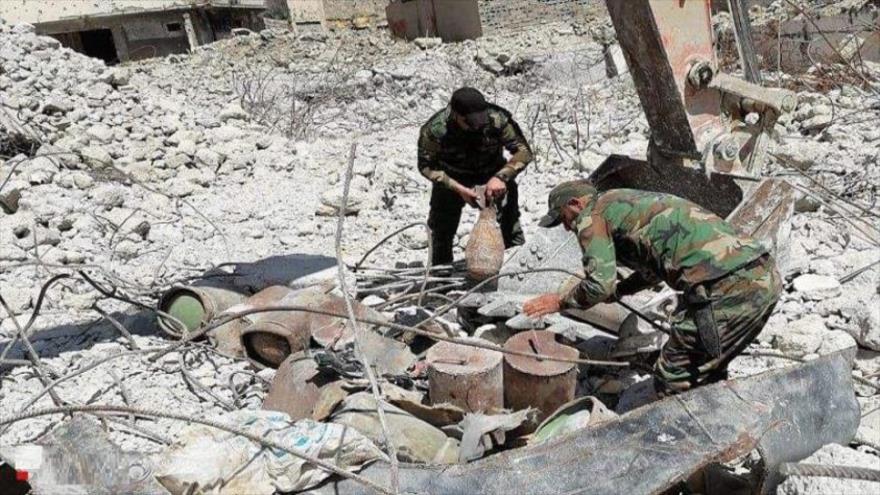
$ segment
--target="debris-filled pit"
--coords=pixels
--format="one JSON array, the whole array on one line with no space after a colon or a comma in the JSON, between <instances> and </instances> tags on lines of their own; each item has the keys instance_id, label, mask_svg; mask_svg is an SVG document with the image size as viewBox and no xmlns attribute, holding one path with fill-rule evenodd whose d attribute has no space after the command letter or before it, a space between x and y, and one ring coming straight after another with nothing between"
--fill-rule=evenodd
<instances>
[{"instance_id":1,"label":"debris-filled pit","mask_svg":"<svg viewBox=\"0 0 880 495\"><path fill-rule=\"evenodd\" d=\"M35 33L33 25L0 23L0 294L0 493L70 493L73 484L86 493L570 493L875 493L880 485L880 228L877 185L880 178L880 65L868 58L836 61L826 53L812 70L787 73L762 58L763 86L798 91L796 107L783 113L751 101L734 130L749 143L732 159L719 139L713 169L687 168L686 179L665 176L642 100L645 81L613 63L623 63L609 15L602 11L585 23L551 23L492 33L468 42L400 41L383 29L248 33L177 55L108 67ZM762 332L729 366L727 379L663 399L654 394L652 368L680 296L669 287L536 319L523 315L523 302L577 281L584 264L577 239L567 231L538 228L551 187L574 178L591 178L598 188L671 189L683 196L700 186L695 202L718 201L729 223L770 246L784 279L781 297ZM491 211L465 207L454 241L455 263L432 267L427 219L431 189L415 162L420 128L460 86L476 86L515 117L536 158L517 180L525 244L503 251ZM777 1L751 14L808 21L800 10ZM878 12L870 2L851 2L859 20ZM720 16L713 27L732 41L730 20ZM745 159L766 145L762 161ZM711 172L734 166L735 177Z\"/></svg>"}]
</instances>

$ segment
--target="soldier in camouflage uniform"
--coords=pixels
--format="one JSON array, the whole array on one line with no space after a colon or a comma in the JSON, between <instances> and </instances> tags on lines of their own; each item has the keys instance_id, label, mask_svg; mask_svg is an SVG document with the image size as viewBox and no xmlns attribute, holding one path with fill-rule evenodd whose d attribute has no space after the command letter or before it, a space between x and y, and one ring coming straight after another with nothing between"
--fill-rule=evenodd
<instances>
[{"instance_id":1,"label":"soldier in camouflage uniform","mask_svg":"<svg viewBox=\"0 0 880 495\"><path fill-rule=\"evenodd\" d=\"M532 317L552 313L569 307L588 308L600 302L608 302L663 282L683 293L682 303L673 318L669 341L664 346L654 367L655 389L660 395L679 392L695 386L725 378L727 364L757 336L769 317L779 297L781 282L774 260L760 243L736 232L732 226L717 216L686 200L667 194L627 189L614 189L599 194L586 180L562 183L549 194L549 211L539 224L548 227L563 223L567 230L576 232L583 252L584 279L568 293L547 294L526 302L523 310ZM635 272L618 283L618 264Z\"/></svg>"},{"instance_id":2,"label":"soldier in camouflage uniform","mask_svg":"<svg viewBox=\"0 0 880 495\"><path fill-rule=\"evenodd\" d=\"M418 143L418 167L421 174L433 183L428 224L432 231L433 265L451 264L454 238L465 203L475 206L477 196L474 187L485 184L487 199L501 203L498 218L506 248L524 244L524 236L519 223L518 190L515 179L532 159L532 153L520 129L507 110L487 103L479 91L466 87L455 90L448 106L435 114L422 126ZM511 155L509 159L504 159L504 149Z\"/></svg>"}]
</instances>

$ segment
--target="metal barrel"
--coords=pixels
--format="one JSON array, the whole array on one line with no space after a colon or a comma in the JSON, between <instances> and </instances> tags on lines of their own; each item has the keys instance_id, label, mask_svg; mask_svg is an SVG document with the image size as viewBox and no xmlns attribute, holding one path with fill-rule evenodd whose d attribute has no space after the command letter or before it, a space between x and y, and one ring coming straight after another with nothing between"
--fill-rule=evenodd
<instances>
[{"instance_id":1,"label":"metal barrel","mask_svg":"<svg viewBox=\"0 0 880 495\"><path fill-rule=\"evenodd\" d=\"M213 342L216 348L223 353L241 357L246 356L241 341L241 332L253 323L258 313L238 318L224 324L209 332L208 336ZM218 316L222 317L228 314L241 312L246 310L263 308L275 303L294 291L290 288L276 285L268 287L251 296L241 304L230 307Z\"/></svg>"},{"instance_id":2,"label":"metal barrel","mask_svg":"<svg viewBox=\"0 0 880 495\"><path fill-rule=\"evenodd\" d=\"M542 360L519 355L504 354L504 380L505 402L507 407L514 410L519 410L531 407L539 410L534 424L525 426L529 431L560 407L574 398L577 378L577 369L574 363ZM510 337L503 347L507 350L540 354L565 358L577 358L579 353L576 349L556 342L556 333L544 331L526 331Z\"/></svg>"},{"instance_id":3,"label":"metal barrel","mask_svg":"<svg viewBox=\"0 0 880 495\"><path fill-rule=\"evenodd\" d=\"M435 345L428 350L426 360L428 364L429 397L432 404L448 403L473 412L489 412L502 409L504 399L503 384L502 354L498 352L444 341ZM470 339L479 342L487 343L479 339Z\"/></svg>"},{"instance_id":4,"label":"metal barrel","mask_svg":"<svg viewBox=\"0 0 880 495\"><path fill-rule=\"evenodd\" d=\"M163 332L174 338L182 338L185 333L193 332L223 311L246 300L248 295L240 289L231 287L197 286L177 286L170 289L163 294L158 304L158 310L170 315L186 327L183 333L174 322L160 315L156 318L158 325Z\"/></svg>"}]
</instances>

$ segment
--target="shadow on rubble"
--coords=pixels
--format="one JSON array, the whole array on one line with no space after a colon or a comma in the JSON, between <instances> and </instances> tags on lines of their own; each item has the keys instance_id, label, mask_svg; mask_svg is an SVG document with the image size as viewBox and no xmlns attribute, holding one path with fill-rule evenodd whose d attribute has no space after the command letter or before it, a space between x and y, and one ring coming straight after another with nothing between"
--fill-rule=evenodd
<instances>
[{"instance_id":1,"label":"shadow on rubble","mask_svg":"<svg viewBox=\"0 0 880 495\"><path fill-rule=\"evenodd\" d=\"M297 281L308 280L310 276L336 269L336 259L328 256L296 253L269 257L253 262L225 263L198 276L185 279L184 284L220 288L237 292L246 297L269 285L296 285ZM99 343L119 342L125 345L128 338L109 321L102 316L86 322L57 325L41 329L37 320L37 330L32 333L30 339L38 355L43 359L52 358L64 353L88 349ZM154 310L132 308L127 311L109 312L108 316L117 322L133 336L158 336L171 339L158 326ZM27 359L26 350L21 342L17 342L6 356L10 359ZM5 343L0 341L0 348L5 348ZM8 367L0 365L0 371Z\"/></svg>"}]
</instances>

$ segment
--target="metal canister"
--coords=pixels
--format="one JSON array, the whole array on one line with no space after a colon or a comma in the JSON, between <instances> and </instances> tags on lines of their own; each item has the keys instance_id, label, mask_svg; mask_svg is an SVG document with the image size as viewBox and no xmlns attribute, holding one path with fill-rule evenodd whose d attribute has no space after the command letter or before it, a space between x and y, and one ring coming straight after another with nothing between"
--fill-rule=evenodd
<instances>
[{"instance_id":1,"label":"metal canister","mask_svg":"<svg viewBox=\"0 0 880 495\"><path fill-rule=\"evenodd\" d=\"M577 366L573 363L544 360L518 355L504 354L504 379L505 401L507 407L514 410L519 410L532 407L539 411L534 424L539 423L561 406L574 398L577 378ZM546 331L526 331L510 337L504 346L505 350L539 354L572 359L578 357L578 350L556 342L556 334Z\"/></svg>"},{"instance_id":2,"label":"metal canister","mask_svg":"<svg viewBox=\"0 0 880 495\"><path fill-rule=\"evenodd\" d=\"M287 357L294 353L308 349L310 341L310 314L299 311L274 311L254 314L251 324L241 331L241 342L247 357L254 362L267 367L278 368Z\"/></svg>"},{"instance_id":3,"label":"metal canister","mask_svg":"<svg viewBox=\"0 0 880 495\"><path fill-rule=\"evenodd\" d=\"M158 304L158 309L164 313L168 314L184 325L185 330L181 331L174 321L159 315L157 319L158 327L168 335L175 338L182 338L186 333L193 332L220 313L233 306L244 302L248 296L242 289L231 287L205 286L177 286L170 289L163 294Z\"/></svg>"},{"instance_id":4,"label":"metal canister","mask_svg":"<svg viewBox=\"0 0 880 495\"><path fill-rule=\"evenodd\" d=\"M476 281L481 281L498 274L504 261L504 242L500 227L496 218L497 214L494 206L490 206L481 210L477 221L469 237L465 250L465 254L468 277Z\"/></svg>"},{"instance_id":5,"label":"metal canister","mask_svg":"<svg viewBox=\"0 0 880 495\"><path fill-rule=\"evenodd\" d=\"M489 412L502 409L504 400L503 383L502 355L500 352L443 341L428 349L426 360L428 364L429 397L432 404L448 403L473 412ZM478 342L487 343L478 339L469 339Z\"/></svg>"},{"instance_id":6,"label":"metal canister","mask_svg":"<svg viewBox=\"0 0 880 495\"><path fill-rule=\"evenodd\" d=\"M219 351L236 356L245 357L245 352L241 342L241 332L253 323L255 319L261 313L256 313L233 320L218 327L207 334ZM221 318L229 314L242 312L247 310L263 308L271 305L293 292L290 288L283 286L270 286L253 295L242 303L229 308L217 317Z\"/></svg>"}]
</instances>

